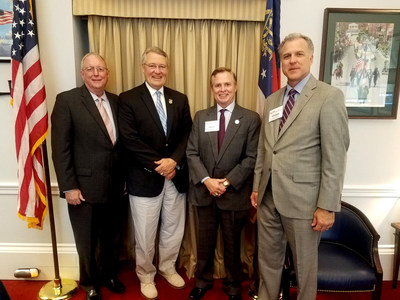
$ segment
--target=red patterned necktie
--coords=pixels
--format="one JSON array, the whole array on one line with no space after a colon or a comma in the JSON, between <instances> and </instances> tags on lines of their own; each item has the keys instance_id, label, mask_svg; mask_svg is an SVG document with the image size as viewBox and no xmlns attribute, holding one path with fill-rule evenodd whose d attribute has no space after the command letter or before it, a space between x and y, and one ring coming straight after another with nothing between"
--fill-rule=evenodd
<instances>
[{"instance_id":1,"label":"red patterned necktie","mask_svg":"<svg viewBox=\"0 0 400 300\"><path fill-rule=\"evenodd\" d=\"M96 100L96 105L99 111L107 130L113 144L115 144L114 131L111 121L104 107L103 102L104 101L102 98L98 98L97 102Z\"/></svg>"},{"instance_id":2,"label":"red patterned necktie","mask_svg":"<svg viewBox=\"0 0 400 300\"><path fill-rule=\"evenodd\" d=\"M291 89L289 92L289 97L284 108L284 109L280 125L279 126L279 132L285 123L295 103L295 100L294 95L296 94L296 90L295 89Z\"/></svg>"},{"instance_id":3,"label":"red patterned necktie","mask_svg":"<svg viewBox=\"0 0 400 300\"><path fill-rule=\"evenodd\" d=\"M224 112L227 110L225 109L221 109L220 112L219 133L218 131L218 150L220 150L221 146L222 145L225 133L225 119Z\"/></svg>"}]
</instances>

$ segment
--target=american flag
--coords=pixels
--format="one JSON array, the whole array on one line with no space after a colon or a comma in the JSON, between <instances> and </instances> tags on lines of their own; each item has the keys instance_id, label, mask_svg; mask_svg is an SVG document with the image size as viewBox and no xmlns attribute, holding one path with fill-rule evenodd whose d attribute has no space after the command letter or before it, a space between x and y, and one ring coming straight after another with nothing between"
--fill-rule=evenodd
<instances>
[{"instance_id":1,"label":"american flag","mask_svg":"<svg viewBox=\"0 0 400 300\"><path fill-rule=\"evenodd\" d=\"M263 113L264 103L266 98L272 93L276 91L280 88L280 61L278 52L277 52L280 41L280 0L267 0L265 14L264 30L263 32L261 44L261 52L259 74L259 80L258 84L259 88L258 97L257 111L261 116Z\"/></svg>"},{"instance_id":2,"label":"american flag","mask_svg":"<svg viewBox=\"0 0 400 300\"><path fill-rule=\"evenodd\" d=\"M12 66L12 87L11 91L13 110L15 114L15 139L18 168L17 172L19 188L18 199L18 214L20 218L27 221L28 228L37 228L42 229L44 217L47 209L46 202L46 186L44 172L44 165L42 153L42 144L48 133L48 118L45 91L33 18L30 1L24 0L13 0L13 11L12 34L13 42L11 50Z\"/></svg>"},{"instance_id":3,"label":"american flag","mask_svg":"<svg viewBox=\"0 0 400 300\"><path fill-rule=\"evenodd\" d=\"M0 9L0 25L4 25L10 23L12 23L13 17L12 12L3 10Z\"/></svg>"}]
</instances>

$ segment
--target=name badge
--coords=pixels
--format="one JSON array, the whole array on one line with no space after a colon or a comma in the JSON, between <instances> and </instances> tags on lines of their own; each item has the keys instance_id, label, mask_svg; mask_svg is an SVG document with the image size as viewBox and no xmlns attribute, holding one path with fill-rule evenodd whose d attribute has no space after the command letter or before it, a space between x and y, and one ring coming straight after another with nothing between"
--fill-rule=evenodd
<instances>
[{"instance_id":1,"label":"name badge","mask_svg":"<svg viewBox=\"0 0 400 300\"><path fill-rule=\"evenodd\" d=\"M283 113L283 106L280 106L274 109L270 110L269 115L269 122L271 122L277 119L282 117Z\"/></svg>"},{"instance_id":2,"label":"name badge","mask_svg":"<svg viewBox=\"0 0 400 300\"><path fill-rule=\"evenodd\" d=\"M206 121L205 124L205 132L215 132L219 131L219 124L218 120L214 120L216 121Z\"/></svg>"}]
</instances>

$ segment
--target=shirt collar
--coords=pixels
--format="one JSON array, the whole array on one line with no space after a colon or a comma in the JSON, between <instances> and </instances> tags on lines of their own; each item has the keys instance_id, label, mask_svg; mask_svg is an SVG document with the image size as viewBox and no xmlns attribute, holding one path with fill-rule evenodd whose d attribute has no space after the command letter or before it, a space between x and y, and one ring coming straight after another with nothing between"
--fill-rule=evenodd
<instances>
[{"instance_id":1,"label":"shirt collar","mask_svg":"<svg viewBox=\"0 0 400 300\"><path fill-rule=\"evenodd\" d=\"M103 93L101 97L99 97L95 94L93 93L89 90L90 93L94 101L95 101L100 98L104 100L102 101L108 101L108 99L106 95L105 90Z\"/></svg>"},{"instance_id":2,"label":"shirt collar","mask_svg":"<svg viewBox=\"0 0 400 300\"><path fill-rule=\"evenodd\" d=\"M285 94L287 95L291 89L295 89L298 94L300 94L307 83L310 77L311 77L311 73L310 73L294 87L291 87L288 83L287 86Z\"/></svg>"},{"instance_id":3,"label":"shirt collar","mask_svg":"<svg viewBox=\"0 0 400 300\"><path fill-rule=\"evenodd\" d=\"M235 101L234 101L229 105L225 108L225 109L231 113L232 113L235 106ZM217 109L218 113L221 109L223 109L218 103L217 105Z\"/></svg>"},{"instance_id":4,"label":"shirt collar","mask_svg":"<svg viewBox=\"0 0 400 300\"><path fill-rule=\"evenodd\" d=\"M160 91L161 94L164 95L164 86L163 86L158 90L155 89L150 86L147 82L146 80L145 83L145 84L149 91L152 97L157 91Z\"/></svg>"}]
</instances>

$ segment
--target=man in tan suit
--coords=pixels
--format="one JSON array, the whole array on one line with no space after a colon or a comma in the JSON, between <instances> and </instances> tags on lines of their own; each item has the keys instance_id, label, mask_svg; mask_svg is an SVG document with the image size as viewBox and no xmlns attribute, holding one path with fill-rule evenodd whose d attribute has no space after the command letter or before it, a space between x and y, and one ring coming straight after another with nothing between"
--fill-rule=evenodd
<instances>
[{"instance_id":1,"label":"man in tan suit","mask_svg":"<svg viewBox=\"0 0 400 300\"><path fill-rule=\"evenodd\" d=\"M318 248L321 232L329 229L334 223L334 212L340 210L340 200L344 177L347 151L349 144L348 122L343 93L338 89L315 79L310 73L310 68L313 61L313 42L307 37L300 34L290 34L282 42L279 48L283 72L288 80L287 85L267 98L264 111L264 117L260 134L251 201L254 207L258 209L259 266L260 272L259 300L276 300L279 294L282 269L284 263L286 244L289 243L293 255L298 287L298 299L311 300L316 298L318 261Z\"/></svg>"}]
</instances>

